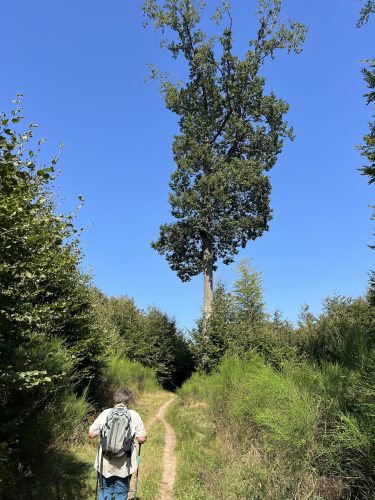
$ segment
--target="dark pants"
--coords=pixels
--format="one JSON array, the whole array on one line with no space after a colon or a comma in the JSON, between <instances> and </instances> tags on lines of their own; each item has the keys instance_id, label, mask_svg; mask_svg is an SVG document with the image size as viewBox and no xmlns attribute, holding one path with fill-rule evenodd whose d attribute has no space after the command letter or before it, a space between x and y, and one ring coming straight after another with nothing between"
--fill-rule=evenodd
<instances>
[{"instance_id":1,"label":"dark pants","mask_svg":"<svg viewBox=\"0 0 375 500\"><path fill-rule=\"evenodd\" d=\"M112 500L112 494L116 500L128 500L128 495L130 483L131 475L129 477L123 478L117 476L113 476L106 478L103 475L102 480L99 497L99 500Z\"/></svg>"}]
</instances>

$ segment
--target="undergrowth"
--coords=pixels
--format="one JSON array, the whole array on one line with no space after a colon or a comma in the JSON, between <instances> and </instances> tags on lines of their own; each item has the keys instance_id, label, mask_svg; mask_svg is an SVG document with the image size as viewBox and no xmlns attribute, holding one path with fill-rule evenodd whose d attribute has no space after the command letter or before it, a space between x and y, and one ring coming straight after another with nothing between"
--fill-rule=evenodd
<instances>
[{"instance_id":1,"label":"undergrowth","mask_svg":"<svg viewBox=\"0 0 375 500\"><path fill-rule=\"evenodd\" d=\"M179 465L176 498L233 498L269 499L333 499L356 498L371 499L374 491L374 459L371 420L358 417L349 405L358 400L357 380L352 374L335 364L327 363L318 368L304 362L287 362L277 371L265 363L259 355L249 354L246 360L231 356L223 359L217 371L210 375L195 374L179 391L181 404L172 409L169 415L177 430Z\"/></svg>"}]
</instances>

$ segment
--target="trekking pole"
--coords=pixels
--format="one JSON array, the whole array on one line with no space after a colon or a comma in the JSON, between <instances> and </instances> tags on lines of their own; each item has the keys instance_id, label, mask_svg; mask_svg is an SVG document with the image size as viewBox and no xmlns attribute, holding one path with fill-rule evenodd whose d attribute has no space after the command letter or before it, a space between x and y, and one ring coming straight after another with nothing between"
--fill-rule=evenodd
<instances>
[{"instance_id":1,"label":"trekking pole","mask_svg":"<svg viewBox=\"0 0 375 500\"><path fill-rule=\"evenodd\" d=\"M138 499L137 498L137 494L139 475L140 460L141 448L141 444L139 444L139 449L137 459L137 469L135 485L134 494L134 500Z\"/></svg>"},{"instance_id":2,"label":"trekking pole","mask_svg":"<svg viewBox=\"0 0 375 500\"><path fill-rule=\"evenodd\" d=\"M100 459L99 461L100 454L100 452L99 454L101 444L99 440L99 442L97 452L97 462L99 469L97 472L96 490L95 493L95 500L99 499L98 498L99 483L100 481L100 487L102 490L102 480L101 476L102 470L102 466L101 469L99 465Z\"/></svg>"},{"instance_id":3,"label":"trekking pole","mask_svg":"<svg viewBox=\"0 0 375 500\"><path fill-rule=\"evenodd\" d=\"M97 500L98 496L98 492L99 480L99 472L97 472L96 490L95 493L95 500Z\"/></svg>"}]
</instances>

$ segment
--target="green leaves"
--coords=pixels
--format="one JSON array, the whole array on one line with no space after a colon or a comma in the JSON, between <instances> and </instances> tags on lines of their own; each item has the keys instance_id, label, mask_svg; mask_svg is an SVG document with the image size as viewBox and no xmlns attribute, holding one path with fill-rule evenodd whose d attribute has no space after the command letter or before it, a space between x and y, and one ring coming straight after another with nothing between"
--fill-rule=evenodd
<instances>
[{"instance_id":1,"label":"green leaves","mask_svg":"<svg viewBox=\"0 0 375 500\"><path fill-rule=\"evenodd\" d=\"M47 376L47 372L45 370L41 371L35 370L30 371L20 372L18 374L18 379L21 383L18 388L21 389L21 388L30 389L44 383L48 383L52 382L51 377Z\"/></svg>"},{"instance_id":2,"label":"green leaves","mask_svg":"<svg viewBox=\"0 0 375 500\"><path fill-rule=\"evenodd\" d=\"M107 300L106 314L110 315L110 321L115 327L120 337L120 345L126 358L133 361L137 361L155 370L159 382L165 387L170 389L181 383L192 373L192 358L186 342L176 327L175 320L155 307L151 307L144 311L139 310L131 299L124 297L113 297ZM119 341L116 347L115 355L119 356Z\"/></svg>"},{"instance_id":3,"label":"green leaves","mask_svg":"<svg viewBox=\"0 0 375 500\"><path fill-rule=\"evenodd\" d=\"M365 4L362 8L360 12L360 16L358 21L357 24L358 29L368 22L370 15L375 13L375 1L373 0L366 0Z\"/></svg>"},{"instance_id":4,"label":"green leaves","mask_svg":"<svg viewBox=\"0 0 375 500\"><path fill-rule=\"evenodd\" d=\"M35 124L31 124L25 133L24 126L11 127L11 123L18 125L22 118L19 98L10 118L1 114L0 121L4 128L0 128L0 386L0 407L1 447L5 446L9 453L6 478L16 477L20 466L29 472L35 482L37 468L42 459L39 450L42 441L45 451L56 445L51 417L56 409L63 408L67 399L76 397L73 390L81 394L93 377L99 380L102 366L100 336L95 334L90 298L87 289L88 280L80 271L81 256L73 225L73 214L57 214L52 183L55 176L56 157L47 165L38 165L37 160L41 142L33 139ZM59 430L58 440L65 440L67 430ZM0 484L0 497L7 486L3 480Z\"/></svg>"},{"instance_id":5,"label":"green leaves","mask_svg":"<svg viewBox=\"0 0 375 500\"><path fill-rule=\"evenodd\" d=\"M360 171L369 178L368 183L371 184L375 181L375 121L369 121L369 132L363 136L364 144L356 147L361 151L361 156L365 157L369 163L361 167ZM375 59L365 61L369 67L361 69L369 91L365 95L367 104L372 104L373 118L375 117L374 109L375 97ZM375 2L372 0L368 0L360 12L360 17L357 24L357 27L361 27L367 23L371 14L375 13ZM372 220L375 220L375 211L372 212ZM375 248L373 245L369 248ZM371 209L375 209L372 205Z\"/></svg>"}]
</instances>

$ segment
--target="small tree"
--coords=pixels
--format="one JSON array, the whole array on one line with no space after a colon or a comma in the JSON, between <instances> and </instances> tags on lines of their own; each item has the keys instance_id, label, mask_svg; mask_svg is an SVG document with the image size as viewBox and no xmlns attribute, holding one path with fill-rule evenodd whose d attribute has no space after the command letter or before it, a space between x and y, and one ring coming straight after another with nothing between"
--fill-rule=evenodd
<instances>
[{"instance_id":1,"label":"small tree","mask_svg":"<svg viewBox=\"0 0 375 500\"><path fill-rule=\"evenodd\" d=\"M262 352L261 346L263 342L264 333L263 329L266 325L268 319L263 298L263 294L262 277L260 273L250 266L247 260L243 259L237 267L237 279L234 283L232 292L233 306L235 313L235 321L233 337L231 348L233 351L241 355L252 349Z\"/></svg>"},{"instance_id":2,"label":"small tree","mask_svg":"<svg viewBox=\"0 0 375 500\"><path fill-rule=\"evenodd\" d=\"M204 328L204 321L200 321L197 329L193 332L194 348L194 352L199 370L209 373L213 371L218 365L222 358L228 350L233 341L233 325L235 317L232 298L231 294L226 292L224 284L220 281L215 288L213 295L212 310L209 323Z\"/></svg>"},{"instance_id":3,"label":"small tree","mask_svg":"<svg viewBox=\"0 0 375 500\"><path fill-rule=\"evenodd\" d=\"M233 292L234 302L237 313L237 320L244 321L248 323L257 324L261 323L266 319L265 306L263 299L263 295L262 278L261 274L251 267L246 259L243 259L239 264L237 268L238 279L234 282Z\"/></svg>"},{"instance_id":4,"label":"small tree","mask_svg":"<svg viewBox=\"0 0 375 500\"><path fill-rule=\"evenodd\" d=\"M288 107L286 102L276 98L275 93L265 94L265 79L260 73L265 59L273 58L278 48L298 53L305 36L305 28L302 24L292 22L287 26L280 21L281 0L259 0L259 26L256 38L251 40L243 61L233 53L233 30L229 4L223 1L213 18L218 25L225 14L230 22L220 35L208 37L199 25L205 2L194 0L146 0L143 7L147 21L153 22L156 29L173 33L173 39L162 41L175 59L181 54L189 66L189 80L183 84L174 84L154 69L151 76L160 80L166 107L179 116L180 134L175 136L172 149L177 167L171 178L170 186L172 191L170 197L171 212L176 221L161 226L159 239L151 244L159 253L165 255L170 266L184 282L195 276L204 273L204 317L208 318L212 309L213 273L219 259L228 265L240 247L245 247L248 240L254 240L267 230L271 218L270 199L271 185L267 172L273 167L287 137L293 138L292 130L283 119Z\"/></svg>"}]
</instances>

